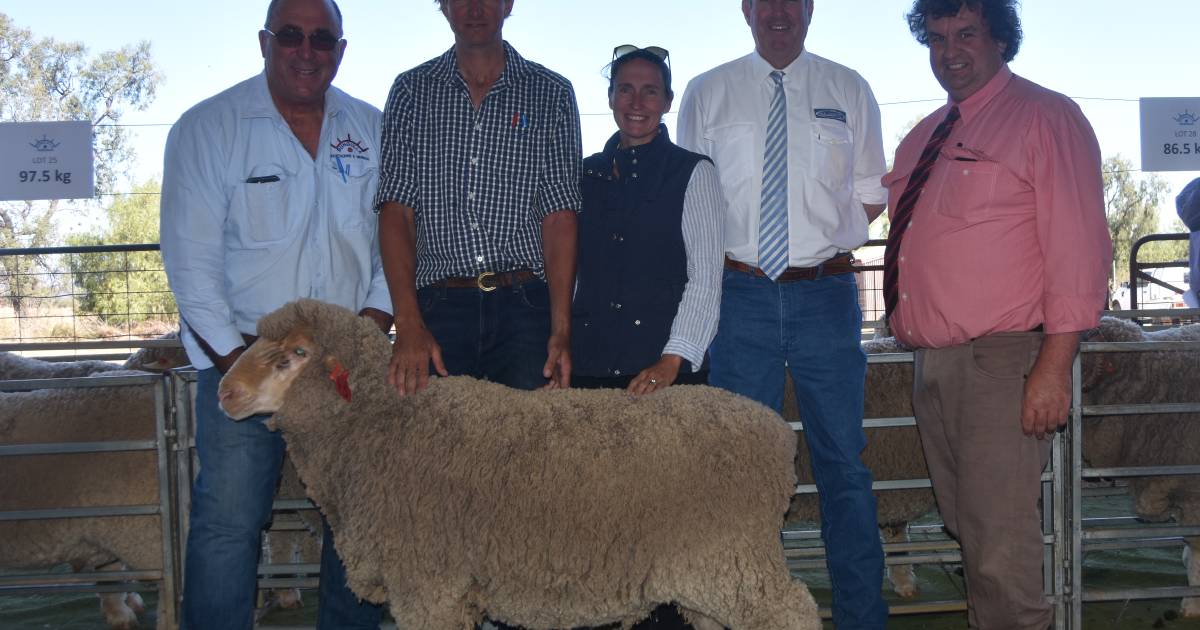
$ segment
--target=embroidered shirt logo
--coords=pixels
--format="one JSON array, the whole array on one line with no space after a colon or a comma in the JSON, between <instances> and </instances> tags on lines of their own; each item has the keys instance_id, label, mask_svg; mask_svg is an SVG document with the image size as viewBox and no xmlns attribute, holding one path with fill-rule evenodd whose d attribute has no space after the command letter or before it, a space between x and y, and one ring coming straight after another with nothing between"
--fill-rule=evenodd
<instances>
[{"instance_id":1,"label":"embroidered shirt logo","mask_svg":"<svg viewBox=\"0 0 1200 630\"><path fill-rule=\"evenodd\" d=\"M344 183L348 181L348 177L352 174L352 165L355 160L366 160L370 159L365 155L370 149L363 142L353 140L349 132L344 140L335 136L336 142L330 145L333 150L330 155L331 162L342 178Z\"/></svg>"},{"instance_id":2,"label":"embroidered shirt logo","mask_svg":"<svg viewBox=\"0 0 1200 630\"><path fill-rule=\"evenodd\" d=\"M524 129L529 127L529 121L527 115L518 111L513 114L511 121L511 127L515 129Z\"/></svg>"},{"instance_id":3,"label":"embroidered shirt logo","mask_svg":"<svg viewBox=\"0 0 1200 630\"><path fill-rule=\"evenodd\" d=\"M820 109L814 109L814 117L821 119L828 119L837 120L846 123L847 121L847 117L845 112L838 109L822 108Z\"/></svg>"}]
</instances>

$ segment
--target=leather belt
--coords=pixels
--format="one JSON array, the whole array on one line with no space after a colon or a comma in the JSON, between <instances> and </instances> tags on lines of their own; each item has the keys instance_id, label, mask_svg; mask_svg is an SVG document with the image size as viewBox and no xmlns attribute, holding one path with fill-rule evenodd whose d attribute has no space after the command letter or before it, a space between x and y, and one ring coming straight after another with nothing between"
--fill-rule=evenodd
<instances>
[{"instance_id":1,"label":"leather belt","mask_svg":"<svg viewBox=\"0 0 1200 630\"><path fill-rule=\"evenodd\" d=\"M502 287L507 287L536 279L536 276L530 269L501 272L487 271L473 277L448 277L434 283L430 286L441 288L473 288L486 292L490 292Z\"/></svg>"},{"instance_id":2,"label":"leather belt","mask_svg":"<svg viewBox=\"0 0 1200 630\"><path fill-rule=\"evenodd\" d=\"M842 253L828 259L819 265L811 267L789 267L776 279L781 283L815 279L819 277L855 272L854 261L851 253ZM732 259L726 256L724 262L725 268L762 277L768 277L761 269Z\"/></svg>"}]
</instances>

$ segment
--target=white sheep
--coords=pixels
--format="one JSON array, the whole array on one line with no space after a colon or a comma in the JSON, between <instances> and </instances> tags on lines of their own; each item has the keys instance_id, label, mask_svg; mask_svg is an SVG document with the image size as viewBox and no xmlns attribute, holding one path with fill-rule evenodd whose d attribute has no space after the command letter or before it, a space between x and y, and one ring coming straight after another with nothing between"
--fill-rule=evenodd
<instances>
[{"instance_id":1,"label":"white sheep","mask_svg":"<svg viewBox=\"0 0 1200 630\"><path fill-rule=\"evenodd\" d=\"M915 426L866 429L867 445L862 455L864 464L871 470L875 481L927 479L928 473L918 431ZM864 418L912 417L912 362L868 364L865 387ZM927 514L937 506L931 487L922 488L876 491L878 521L884 542L908 542L908 524ZM806 493L794 495L787 517L788 526L793 526L820 521L817 494ZM912 564L894 564L887 567L888 578L895 593L906 598L915 597L920 592ZM814 484L807 445L801 431L795 461L795 469L800 484ZM862 347L867 354L902 353L912 351L899 344L892 336L865 341ZM789 375L785 387L783 417L789 421L801 420Z\"/></svg>"},{"instance_id":2,"label":"white sheep","mask_svg":"<svg viewBox=\"0 0 1200 630\"><path fill-rule=\"evenodd\" d=\"M52 362L8 352L0 352L0 380L14 380L85 377L89 375L126 369L121 365L101 360L88 360Z\"/></svg>"},{"instance_id":3,"label":"white sheep","mask_svg":"<svg viewBox=\"0 0 1200 630\"><path fill-rule=\"evenodd\" d=\"M132 354L122 365L123 369L156 372L162 372L191 364L186 352L178 340L179 336L178 330L159 336L157 340L171 340L176 341L174 345L142 347Z\"/></svg>"},{"instance_id":4,"label":"white sheep","mask_svg":"<svg viewBox=\"0 0 1200 630\"><path fill-rule=\"evenodd\" d=\"M91 507L157 504L159 500L156 453L152 451L115 452L0 457L0 505L5 510L34 510L64 507ZM150 386L55 389L0 393L0 444L11 445L45 443L154 440L156 435L154 397ZM160 569L162 565L161 528L158 515L11 521L0 521L0 566L9 569L49 568L67 562L76 570ZM111 628L134 628L144 604L136 593L101 594L101 609ZM104 376L141 375L145 372L105 371ZM165 628L165 617L159 614L159 628Z\"/></svg>"},{"instance_id":5,"label":"white sheep","mask_svg":"<svg viewBox=\"0 0 1200 630\"><path fill-rule=\"evenodd\" d=\"M170 369L183 366L189 363L184 350L180 344L171 346L157 346L140 348L121 364L103 360L90 359L66 361L47 361L10 352L0 351L0 380L19 380L81 377L121 370L136 370L152 372L163 372ZM178 340L178 332L173 332L158 338L162 340Z\"/></svg>"},{"instance_id":6,"label":"white sheep","mask_svg":"<svg viewBox=\"0 0 1200 630\"><path fill-rule=\"evenodd\" d=\"M158 503L157 466L153 451L0 458L0 505L5 510L16 510L144 504ZM147 386L129 387L51 389L0 393L0 445L155 439L154 398ZM47 568L66 562L76 570L120 570L126 566L152 570L161 567L161 529L157 517L114 517L0 522L0 568ZM15 380L133 375L168 369L188 364L181 347L139 349L123 365L97 360L51 362L0 351L0 380ZM111 628L134 628L145 605L138 592L100 593L101 612Z\"/></svg>"},{"instance_id":7,"label":"white sheep","mask_svg":"<svg viewBox=\"0 0 1200 630\"><path fill-rule=\"evenodd\" d=\"M806 630L820 627L816 606L806 588L789 577L778 532L795 482L792 467L795 436L776 414L752 401L714 388L674 387L640 398L615 390L568 390L525 392L464 377L441 378L419 393L402 398L384 380L391 351L386 337L371 323L340 307L301 299L260 320L258 340L223 379L220 392L223 408L233 418L274 411L273 425L282 431L301 478L331 525L352 589L367 601L388 602L399 627L432 630L470 629L485 616L532 630L635 622L660 603L675 601L699 630Z\"/></svg>"},{"instance_id":8,"label":"white sheep","mask_svg":"<svg viewBox=\"0 0 1200 630\"><path fill-rule=\"evenodd\" d=\"M1200 351L1103 352L1083 354L1083 401L1085 405L1099 405L1200 402ZM1138 414L1084 418L1083 457L1089 466L1102 468L1140 466L1200 464L1200 413L1173 413L1169 414ZM1200 480L1186 476L1151 476L1131 479L1129 486L1137 515L1147 521L1163 521L1173 518L1181 525L1200 525ZM1104 316L1098 328L1085 337L1090 341L1132 342L1149 341L1200 341L1200 324L1146 332L1129 320ZM1187 538L1186 560L1190 585L1200 586L1200 537ZM1180 606L1184 616L1200 618L1200 598L1185 598Z\"/></svg>"}]
</instances>

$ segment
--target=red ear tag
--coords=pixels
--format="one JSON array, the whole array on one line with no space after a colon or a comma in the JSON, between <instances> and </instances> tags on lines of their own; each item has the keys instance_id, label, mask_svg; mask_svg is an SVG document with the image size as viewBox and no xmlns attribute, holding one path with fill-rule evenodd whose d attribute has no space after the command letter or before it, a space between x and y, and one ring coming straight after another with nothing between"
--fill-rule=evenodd
<instances>
[{"instance_id":1,"label":"red ear tag","mask_svg":"<svg viewBox=\"0 0 1200 630\"><path fill-rule=\"evenodd\" d=\"M349 403L352 397L351 388L349 382L349 372L335 359L333 359L332 369L329 375L330 380L334 382L339 395Z\"/></svg>"}]
</instances>

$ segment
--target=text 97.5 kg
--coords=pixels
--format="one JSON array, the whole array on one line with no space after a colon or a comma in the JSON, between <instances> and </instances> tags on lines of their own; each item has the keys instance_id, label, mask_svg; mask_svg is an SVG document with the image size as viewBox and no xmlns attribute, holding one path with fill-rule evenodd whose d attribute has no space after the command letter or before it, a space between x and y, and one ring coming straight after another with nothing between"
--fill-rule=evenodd
<instances>
[{"instance_id":1,"label":"text 97.5 kg","mask_svg":"<svg viewBox=\"0 0 1200 630\"><path fill-rule=\"evenodd\" d=\"M66 171L54 170L41 170L19 171L19 181L22 183L44 183L55 182L65 184L70 184L72 172Z\"/></svg>"}]
</instances>

